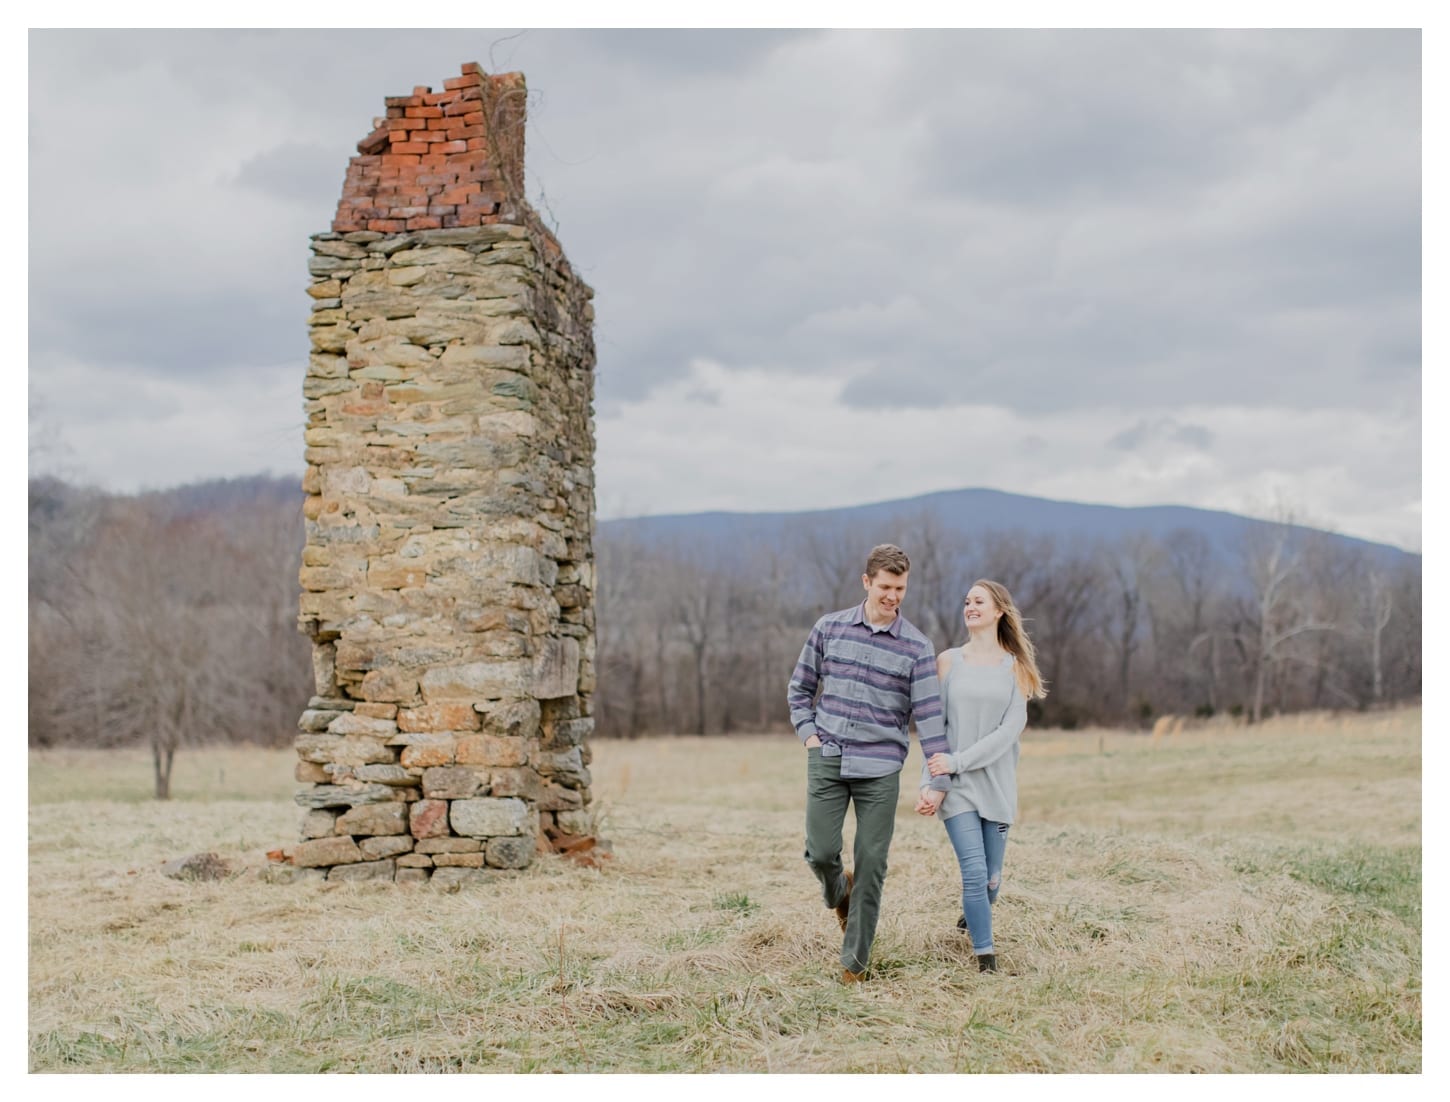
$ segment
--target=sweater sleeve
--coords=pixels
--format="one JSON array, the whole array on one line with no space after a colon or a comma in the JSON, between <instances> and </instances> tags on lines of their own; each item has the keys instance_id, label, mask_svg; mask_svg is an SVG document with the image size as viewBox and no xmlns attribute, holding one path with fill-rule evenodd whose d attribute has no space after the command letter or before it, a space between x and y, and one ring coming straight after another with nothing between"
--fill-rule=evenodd
<instances>
[{"instance_id":1,"label":"sweater sleeve","mask_svg":"<svg viewBox=\"0 0 1450 1102\"><path fill-rule=\"evenodd\" d=\"M946 710L946 687L951 675L950 659L945 677L939 676L939 690L942 700L943 712L942 733L948 744L946 753L950 751L949 728L949 716ZM933 783L937 780L930 773L927 762L930 756L923 750L923 761L920 773L919 788L924 789L929 787L936 788L941 787Z\"/></svg>"},{"instance_id":2,"label":"sweater sleeve","mask_svg":"<svg viewBox=\"0 0 1450 1102\"><path fill-rule=\"evenodd\" d=\"M947 753L950 749L945 734L945 719L943 703L937 671L935 655L928 645L913 665L911 682L912 717L915 721L924 761L937 753ZM924 773L923 786L944 792L950 788L950 778L946 775L932 777Z\"/></svg>"},{"instance_id":3,"label":"sweater sleeve","mask_svg":"<svg viewBox=\"0 0 1450 1102\"><path fill-rule=\"evenodd\" d=\"M1006 712L999 726L963 750L949 755L954 773L961 773L986 767L995 761L1011 748L1025 728L1027 716L1025 699L1014 681L1011 698Z\"/></svg>"}]
</instances>

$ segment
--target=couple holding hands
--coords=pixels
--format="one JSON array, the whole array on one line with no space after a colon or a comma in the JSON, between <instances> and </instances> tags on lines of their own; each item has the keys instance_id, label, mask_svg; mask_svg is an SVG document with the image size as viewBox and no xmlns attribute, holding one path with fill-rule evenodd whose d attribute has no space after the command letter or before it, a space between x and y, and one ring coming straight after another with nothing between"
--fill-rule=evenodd
<instances>
[{"instance_id":1,"label":"couple holding hands","mask_svg":"<svg viewBox=\"0 0 1450 1102\"><path fill-rule=\"evenodd\" d=\"M909 559L899 547L885 543L870 550L862 580L866 595L860 605L821 617L814 626L792 673L788 694L792 722L807 751L806 860L822 884L826 907L834 909L843 931L842 983L864 979L876 928L903 767L908 752L908 722L914 718L925 758L916 812L942 819L962 872L962 915L956 926L967 931L981 972L997 971L990 911L999 889L1008 830L1016 811L1016 766L1028 699L1046 696L1034 649L1010 594L997 582L978 580L965 595L963 613L968 642L936 655L931 641L899 613L908 582ZM842 862L842 835L847 807L855 803L856 824L853 869L847 872Z\"/></svg>"}]
</instances>

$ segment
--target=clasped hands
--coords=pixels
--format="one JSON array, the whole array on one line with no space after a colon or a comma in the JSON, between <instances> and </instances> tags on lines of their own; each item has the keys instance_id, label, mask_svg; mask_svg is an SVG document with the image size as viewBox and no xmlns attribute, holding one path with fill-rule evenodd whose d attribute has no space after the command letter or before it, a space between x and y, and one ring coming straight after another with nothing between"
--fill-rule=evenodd
<instances>
[{"instance_id":1,"label":"clasped hands","mask_svg":"<svg viewBox=\"0 0 1450 1102\"><path fill-rule=\"evenodd\" d=\"M934 816L945 798L945 792L922 787L915 809L919 815ZM927 770L933 777L950 774L952 770L949 758L944 753L937 753L927 760Z\"/></svg>"},{"instance_id":2,"label":"clasped hands","mask_svg":"<svg viewBox=\"0 0 1450 1102\"><path fill-rule=\"evenodd\" d=\"M919 797L915 807L917 813L924 816L934 816L944 800L945 792L922 787L919 792Z\"/></svg>"}]
</instances>

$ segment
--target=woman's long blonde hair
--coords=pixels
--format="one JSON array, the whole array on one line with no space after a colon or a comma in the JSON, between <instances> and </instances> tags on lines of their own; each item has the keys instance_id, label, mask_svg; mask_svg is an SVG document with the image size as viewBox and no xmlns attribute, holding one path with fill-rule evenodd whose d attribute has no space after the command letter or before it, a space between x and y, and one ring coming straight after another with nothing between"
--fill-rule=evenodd
<instances>
[{"instance_id":1,"label":"woman's long blonde hair","mask_svg":"<svg viewBox=\"0 0 1450 1102\"><path fill-rule=\"evenodd\" d=\"M997 632L999 644L1016 658L1018 684L1027 699L1046 697L1047 690L1037 664L1036 650L1023 625L1023 618L1010 593L1002 584L988 579L979 579L972 585L986 590L1002 614L998 621Z\"/></svg>"}]
</instances>

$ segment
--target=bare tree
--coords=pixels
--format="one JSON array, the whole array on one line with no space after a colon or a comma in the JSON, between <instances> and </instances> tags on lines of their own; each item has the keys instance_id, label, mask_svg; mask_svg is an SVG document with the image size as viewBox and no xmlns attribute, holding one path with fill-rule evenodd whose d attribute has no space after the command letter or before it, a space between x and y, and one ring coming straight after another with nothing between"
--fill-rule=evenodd
<instances>
[{"instance_id":1,"label":"bare tree","mask_svg":"<svg viewBox=\"0 0 1450 1102\"><path fill-rule=\"evenodd\" d=\"M315 689L310 641L297 630L297 571L304 542L304 527L300 501L294 506L257 503L227 517L226 536L234 558L231 571L236 587L232 597L236 635L226 661L232 671L231 684L248 687L252 696L251 705L245 705L249 728L242 736L254 741L290 740L300 713Z\"/></svg>"},{"instance_id":2,"label":"bare tree","mask_svg":"<svg viewBox=\"0 0 1450 1102\"><path fill-rule=\"evenodd\" d=\"M1272 680L1290 659L1293 646L1311 633L1330 630L1334 625L1317 617L1305 581L1303 549L1294 525L1287 519L1250 530L1243 548L1243 560L1251 590L1244 626L1237 634L1251 668L1250 722L1260 723Z\"/></svg>"},{"instance_id":3,"label":"bare tree","mask_svg":"<svg viewBox=\"0 0 1450 1102\"><path fill-rule=\"evenodd\" d=\"M168 799L175 753L182 743L200 738L218 700L226 693L226 673L217 661L214 633L225 627L207 613L222 603L220 587L207 577L208 565L221 558L218 538L193 522L164 520L135 502L114 511L105 538L108 553L89 562L91 588L99 597L94 610L99 633L114 644L96 672L105 690L105 722L119 732L128 731L148 742L152 751L156 798Z\"/></svg>"},{"instance_id":4,"label":"bare tree","mask_svg":"<svg viewBox=\"0 0 1450 1102\"><path fill-rule=\"evenodd\" d=\"M649 607L653 590L649 580L649 559L643 547L620 536L596 541L596 635L598 678L596 717L599 732L630 737L643 732L647 679L641 641L650 636Z\"/></svg>"},{"instance_id":5,"label":"bare tree","mask_svg":"<svg viewBox=\"0 0 1450 1102\"><path fill-rule=\"evenodd\" d=\"M1150 596L1149 609L1159 681L1177 683L1181 708L1214 712L1220 711L1220 651L1223 640L1209 617L1209 608L1220 590L1223 572L1208 538L1192 529L1175 529L1162 538L1163 562Z\"/></svg>"},{"instance_id":6,"label":"bare tree","mask_svg":"<svg viewBox=\"0 0 1450 1102\"><path fill-rule=\"evenodd\" d=\"M762 732L788 719L789 714L785 702L786 677L782 672L794 657L793 645L797 645L792 629L794 608L790 597L792 564L789 556L768 547L757 551L748 576L755 585L756 600L750 607L753 621L741 642L755 658L757 726ZM753 634L757 644L752 647L749 638ZM794 621L804 618L798 614Z\"/></svg>"},{"instance_id":7,"label":"bare tree","mask_svg":"<svg viewBox=\"0 0 1450 1102\"><path fill-rule=\"evenodd\" d=\"M1112 597L1112 618L1104 626L1108 646L1114 657L1117 711L1125 721L1133 720L1131 678L1133 659L1143 640L1141 626L1146 598L1162 562L1162 547L1152 538L1141 533L1124 538L1117 546L1103 548L1101 552L1101 571Z\"/></svg>"},{"instance_id":8,"label":"bare tree","mask_svg":"<svg viewBox=\"0 0 1450 1102\"><path fill-rule=\"evenodd\" d=\"M1358 676L1352 639L1359 634L1359 595L1366 571L1366 557L1359 548L1334 541L1322 531L1303 533L1299 544L1304 567L1305 599L1314 618L1328 626L1308 636L1293 660L1299 663L1304 681L1299 690L1307 693L1307 699L1295 699L1294 706L1361 708L1369 697L1368 681Z\"/></svg>"},{"instance_id":9,"label":"bare tree","mask_svg":"<svg viewBox=\"0 0 1450 1102\"><path fill-rule=\"evenodd\" d=\"M846 607L860 601L863 596L860 580L870 548L875 542L883 542L863 535L857 526L844 521L830 522L818 521L797 528L791 536L798 560L804 565L804 574L813 584L814 591L810 597L811 603L821 611Z\"/></svg>"},{"instance_id":10,"label":"bare tree","mask_svg":"<svg viewBox=\"0 0 1450 1102\"><path fill-rule=\"evenodd\" d=\"M696 712L694 720L695 732L701 735L708 733L708 666L713 654L713 646L721 632L728 590L724 571L715 564L706 561L699 552L682 552L675 550L670 567L662 571L660 583L666 606L680 636L688 648L693 664Z\"/></svg>"},{"instance_id":11,"label":"bare tree","mask_svg":"<svg viewBox=\"0 0 1450 1102\"><path fill-rule=\"evenodd\" d=\"M1371 701L1377 705L1384 701L1384 637L1395 611L1395 603L1393 590L1384 571L1373 568L1369 571L1364 590L1363 629L1366 637L1369 655L1371 682Z\"/></svg>"},{"instance_id":12,"label":"bare tree","mask_svg":"<svg viewBox=\"0 0 1450 1102\"><path fill-rule=\"evenodd\" d=\"M1394 612L1383 638L1383 662L1384 700L1389 701L1419 698L1422 691L1422 575L1418 564L1405 563L1389 573L1389 583Z\"/></svg>"},{"instance_id":13,"label":"bare tree","mask_svg":"<svg viewBox=\"0 0 1450 1102\"><path fill-rule=\"evenodd\" d=\"M1097 706L1090 699L1091 688L1104 679L1094 652L1102 649L1089 643L1092 625L1088 613L1103 588L1101 569L1090 549L1068 549L1047 535L1035 538L1016 533L997 532L984 539L986 575L1007 585L1022 613L1039 652L1039 665L1053 692L1042 709L1047 720L1072 725L1092 717Z\"/></svg>"},{"instance_id":14,"label":"bare tree","mask_svg":"<svg viewBox=\"0 0 1450 1102\"><path fill-rule=\"evenodd\" d=\"M964 636L962 617L963 597L974 578L967 576L970 560L968 547L963 539L948 532L936 514L925 510L895 518L892 526L897 533L897 541L908 554L911 564L909 575L909 618L942 650Z\"/></svg>"}]
</instances>

